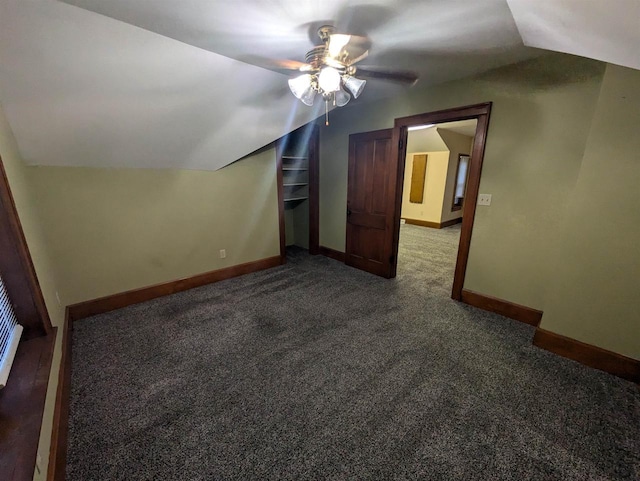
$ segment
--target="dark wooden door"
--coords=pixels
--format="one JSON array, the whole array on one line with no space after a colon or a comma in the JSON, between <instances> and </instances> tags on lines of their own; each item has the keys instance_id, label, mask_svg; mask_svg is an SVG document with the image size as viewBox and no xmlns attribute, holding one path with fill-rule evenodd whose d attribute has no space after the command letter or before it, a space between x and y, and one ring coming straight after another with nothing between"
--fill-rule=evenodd
<instances>
[{"instance_id":1,"label":"dark wooden door","mask_svg":"<svg viewBox=\"0 0 640 481\"><path fill-rule=\"evenodd\" d=\"M392 159L392 128L370 132L350 135L349 140L348 190L347 199L346 264L385 277L392 277L394 261L393 256L393 233L397 171L397 162Z\"/></svg>"}]
</instances>

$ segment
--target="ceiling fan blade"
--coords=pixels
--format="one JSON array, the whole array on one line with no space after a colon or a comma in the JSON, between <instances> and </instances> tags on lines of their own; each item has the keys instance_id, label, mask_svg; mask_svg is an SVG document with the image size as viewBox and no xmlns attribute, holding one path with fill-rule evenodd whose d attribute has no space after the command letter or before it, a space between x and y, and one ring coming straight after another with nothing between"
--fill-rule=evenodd
<instances>
[{"instance_id":1,"label":"ceiling fan blade","mask_svg":"<svg viewBox=\"0 0 640 481\"><path fill-rule=\"evenodd\" d=\"M371 46L371 42L369 38L364 36L339 34L330 34L327 47L330 57L337 59L346 65L350 65L366 54Z\"/></svg>"},{"instance_id":2,"label":"ceiling fan blade","mask_svg":"<svg viewBox=\"0 0 640 481\"><path fill-rule=\"evenodd\" d=\"M415 84L419 77L415 72L398 70L388 69L377 67L363 66L356 68L355 75L359 77L388 80L411 84Z\"/></svg>"},{"instance_id":3,"label":"ceiling fan blade","mask_svg":"<svg viewBox=\"0 0 640 481\"><path fill-rule=\"evenodd\" d=\"M298 61L286 59L274 59L266 58L254 55L248 55L238 59L244 62L267 69L285 73L290 73L290 71L307 71L312 69L312 66L306 63Z\"/></svg>"},{"instance_id":4,"label":"ceiling fan blade","mask_svg":"<svg viewBox=\"0 0 640 481\"><path fill-rule=\"evenodd\" d=\"M293 60L283 59L273 59L269 61L274 65L274 67L282 69L290 70L294 70L305 71L310 69L312 65L302 62Z\"/></svg>"},{"instance_id":5,"label":"ceiling fan blade","mask_svg":"<svg viewBox=\"0 0 640 481\"><path fill-rule=\"evenodd\" d=\"M364 59L369 56L369 52L368 50L358 57L353 59L349 59L349 61L347 65L352 65Z\"/></svg>"}]
</instances>

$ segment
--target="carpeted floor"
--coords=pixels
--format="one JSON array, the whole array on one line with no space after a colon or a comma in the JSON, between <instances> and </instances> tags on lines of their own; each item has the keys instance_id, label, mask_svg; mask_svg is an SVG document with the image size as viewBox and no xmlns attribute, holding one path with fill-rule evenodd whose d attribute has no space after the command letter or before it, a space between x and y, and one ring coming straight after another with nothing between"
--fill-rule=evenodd
<instances>
[{"instance_id":1,"label":"carpeted floor","mask_svg":"<svg viewBox=\"0 0 640 481\"><path fill-rule=\"evenodd\" d=\"M286 265L75 322L68 462L68 480L182 480L343 479L510 480L640 480L640 391L636 385L532 347L532 327L454 302L449 297L460 226L439 230L405 225L402 230L397 280L383 280L324 257L293 250Z\"/></svg>"}]
</instances>

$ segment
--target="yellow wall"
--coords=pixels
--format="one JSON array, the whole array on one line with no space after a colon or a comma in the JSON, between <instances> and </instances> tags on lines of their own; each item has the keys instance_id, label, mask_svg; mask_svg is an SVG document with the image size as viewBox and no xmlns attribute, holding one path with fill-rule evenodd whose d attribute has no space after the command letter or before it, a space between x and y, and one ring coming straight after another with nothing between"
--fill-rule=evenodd
<instances>
[{"instance_id":1,"label":"yellow wall","mask_svg":"<svg viewBox=\"0 0 640 481\"><path fill-rule=\"evenodd\" d=\"M405 176L404 180L401 215L403 218L427 221L429 222L440 223L449 161L449 151L432 152L416 152L412 151L407 153L405 161ZM423 201L422 203L411 203L409 200L410 195L411 177L413 162L413 155L420 153L427 153L427 165ZM410 142L408 142L408 151L410 147ZM409 132L410 137L413 132Z\"/></svg>"},{"instance_id":2,"label":"yellow wall","mask_svg":"<svg viewBox=\"0 0 640 481\"><path fill-rule=\"evenodd\" d=\"M458 159L460 154L470 155L471 137L444 129L438 128L438 132L449 149L448 168L446 176L446 186L443 193L444 199L441 214L441 222L444 222L462 217L462 208L453 212L452 206L457 174Z\"/></svg>"},{"instance_id":3,"label":"yellow wall","mask_svg":"<svg viewBox=\"0 0 640 481\"><path fill-rule=\"evenodd\" d=\"M56 271L64 281L60 292L63 303L69 304L269 257L279 255L278 215L276 185L275 149L269 148L215 172L167 170L109 169L66 167L30 167L30 177L35 193L34 198L54 260ZM219 258L219 249L226 249L226 259Z\"/></svg>"},{"instance_id":4,"label":"yellow wall","mask_svg":"<svg viewBox=\"0 0 640 481\"><path fill-rule=\"evenodd\" d=\"M640 71L609 65L606 71L578 178L566 202L566 212L563 223L552 234L555 239L555 269L549 279L549 299L545 306L541 327L636 359L640 359L640 135Z\"/></svg>"},{"instance_id":5,"label":"yellow wall","mask_svg":"<svg viewBox=\"0 0 640 481\"><path fill-rule=\"evenodd\" d=\"M52 324L58 328L47 393L38 452L41 459L41 473L35 472L34 480L45 480L56 394L62 342L62 328L64 320L64 308L57 302L56 293L58 286L49 250L44 237L37 211L32 201L33 197L33 188L28 179L29 168L23 163L11 129L0 105L0 155L2 159L23 230L38 279Z\"/></svg>"}]
</instances>

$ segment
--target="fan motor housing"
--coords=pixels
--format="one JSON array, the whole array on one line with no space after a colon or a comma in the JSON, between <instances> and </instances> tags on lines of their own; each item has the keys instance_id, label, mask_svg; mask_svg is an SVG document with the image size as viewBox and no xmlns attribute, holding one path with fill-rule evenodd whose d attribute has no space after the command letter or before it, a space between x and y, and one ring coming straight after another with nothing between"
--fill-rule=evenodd
<instances>
[{"instance_id":1,"label":"fan motor housing","mask_svg":"<svg viewBox=\"0 0 640 481\"><path fill-rule=\"evenodd\" d=\"M306 54L305 58L306 62L314 67L314 69L318 69L324 64L324 60L327 54L327 47L324 45L320 45L315 47Z\"/></svg>"}]
</instances>

